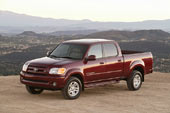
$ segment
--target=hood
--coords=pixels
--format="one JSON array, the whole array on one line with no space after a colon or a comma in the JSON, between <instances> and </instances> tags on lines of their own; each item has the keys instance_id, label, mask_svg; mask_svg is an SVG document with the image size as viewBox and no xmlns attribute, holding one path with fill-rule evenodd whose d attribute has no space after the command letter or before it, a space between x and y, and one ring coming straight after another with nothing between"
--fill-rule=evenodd
<instances>
[{"instance_id":1,"label":"hood","mask_svg":"<svg viewBox=\"0 0 170 113\"><path fill-rule=\"evenodd\" d=\"M42 65L46 66L53 65L62 65L69 64L77 61L75 61L75 60L63 58L55 58L43 57L41 58L40 58L29 61L30 63L30 65Z\"/></svg>"}]
</instances>

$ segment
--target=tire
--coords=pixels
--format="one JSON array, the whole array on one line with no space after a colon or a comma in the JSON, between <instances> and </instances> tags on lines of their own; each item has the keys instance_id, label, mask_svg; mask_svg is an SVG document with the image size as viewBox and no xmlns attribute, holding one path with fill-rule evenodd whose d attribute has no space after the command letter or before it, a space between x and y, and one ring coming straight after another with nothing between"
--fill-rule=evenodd
<instances>
[{"instance_id":1,"label":"tire","mask_svg":"<svg viewBox=\"0 0 170 113\"><path fill-rule=\"evenodd\" d=\"M140 72L136 70L134 70L131 74L131 76L127 79L127 83L128 89L132 91L139 90L142 84L142 76L141 72Z\"/></svg>"},{"instance_id":2,"label":"tire","mask_svg":"<svg viewBox=\"0 0 170 113\"><path fill-rule=\"evenodd\" d=\"M37 88L30 86L26 85L26 90L31 94L39 94L43 92L43 89Z\"/></svg>"},{"instance_id":3,"label":"tire","mask_svg":"<svg viewBox=\"0 0 170 113\"><path fill-rule=\"evenodd\" d=\"M71 77L67 82L65 86L62 90L63 95L65 99L76 99L80 96L82 89L82 84L80 80L76 77Z\"/></svg>"}]
</instances>

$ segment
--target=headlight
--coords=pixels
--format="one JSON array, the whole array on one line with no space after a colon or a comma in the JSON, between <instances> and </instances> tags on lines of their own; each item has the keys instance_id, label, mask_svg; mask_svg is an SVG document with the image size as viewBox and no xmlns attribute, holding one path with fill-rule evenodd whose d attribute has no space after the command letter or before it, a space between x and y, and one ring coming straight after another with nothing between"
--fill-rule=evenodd
<instances>
[{"instance_id":1,"label":"headlight","mask_svg":"<svg viewBox=\"0 0 170 113\"><path fill-rule=\"evenodd\" d=\"M22 70L23 71L27 71L27 69L29 65L29 63L27 62L23 65Z\"/></svg>"},{"instance_id":2,"label":"headlight","mask_svg":"<svg viewBox=\"0 0 170 113\"><path fill-rule=\"evenodd\" d=\"M51 68L49 72L49 74L64 74L66 71L66 69L64 68Z\"/></svg>"}]
</instances>

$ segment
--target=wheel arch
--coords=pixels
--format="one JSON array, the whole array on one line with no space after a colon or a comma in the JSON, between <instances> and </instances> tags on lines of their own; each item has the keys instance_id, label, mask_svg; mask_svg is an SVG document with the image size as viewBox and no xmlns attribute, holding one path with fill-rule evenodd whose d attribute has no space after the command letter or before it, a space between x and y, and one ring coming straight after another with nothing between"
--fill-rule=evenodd
<instances>
[{"instance_id":1,"label":"wheel arch","mask_svg":"<svg viewBox=\"0 0 170 113\"><path fill-rule=\"evenodd\" d=\"M76 70L70 70L67 74L65 81L65 85L66 84L68 80L72 77L76 77L81 81L82 85L82 89L84 92L84 77L80 70L78 69L74 69Z\"/></svg>"},{"instance_id":2,"label":"wheel arch","mask_svg":"<svg viewBox=\"0 0 170 113\"><path fill-rule=\"evenodd\" d=\"M145 69L145 65L143 61L141 60L136 60L138 61L133 61L135 62L131 63L130 68L130 73L131 73L135 70L139 71L142 75L142 82L144 82Z\"/></svg>"}]
</instances>

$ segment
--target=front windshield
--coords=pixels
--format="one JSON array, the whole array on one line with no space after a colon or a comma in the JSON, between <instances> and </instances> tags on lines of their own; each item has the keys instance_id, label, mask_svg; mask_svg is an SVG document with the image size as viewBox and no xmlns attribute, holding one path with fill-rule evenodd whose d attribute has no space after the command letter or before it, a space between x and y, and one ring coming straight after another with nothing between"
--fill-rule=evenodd
<instances>
[{"instance_id":1,"label":"front windshield","mask_svg":"<svg viewBox=\"0 0 170 113\"><path fill-rule=\"evenodd\" d=\"M77 59L82 59L87 49L87 45L73 44L63 43L65 44L60 44L49 56L49 57L62 58Z\"/></svg>"}]
</instances>

